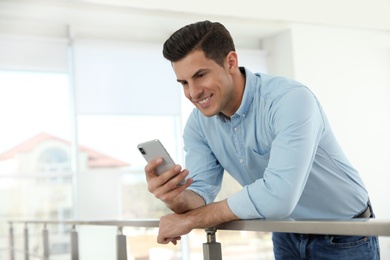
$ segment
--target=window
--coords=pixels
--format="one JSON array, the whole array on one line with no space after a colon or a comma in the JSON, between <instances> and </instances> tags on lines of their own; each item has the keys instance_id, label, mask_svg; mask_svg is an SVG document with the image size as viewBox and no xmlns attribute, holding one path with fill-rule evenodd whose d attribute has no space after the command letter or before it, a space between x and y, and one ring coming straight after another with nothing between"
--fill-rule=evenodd
<instances>
[{"instance_id":1,"label":"window","mask_svg":"<svg viewBox=\"0 0 390 260\"><path fill-rule=\"evenodd\" d=\"M1 179L0 197L5 199L1 201L2 209L0 213L0 217L9 218L49 218L54 215L60 217L63 212L69 212L72 206L71 199L71 187L69 167L70 163L68 152L70 144L70 136L68 88L68 78L66 74L60 73L29 72L19 71L0 71L0 116L1 120L0 149L0 175ZM52 185L53 180L56 180L56 185ZM69 178L62 178L65 174Z\"/></svg>"},{"instance_id":2,"label":"window","mask_svg":"<svg viewBox=\"0 0 390 260\"><path fill-rule=\"evenodd\" d=\"M119 201L118 207L112 213L117 218L156 218L160 217L162 213L169 213L169 209L147 191L147 186L144 171L144 167L146 163L136 147L141 142L154 139L160 139L174 160L178 163L183 160L179 157L182 151L179 151L180 141L177 128L180 127L176 116L142 116L120 115L79 115L78 122L79 143L85 146L93 148L108 160L113 162L109 165L104 166L98 163L95 167L89 167L83 166L81 161L79 166L86 171L80 173L85 175L88 174L94 179L94 185L88 185L90 189L95 189L93 192L97 194L101 192L102 187L110 188L109 182L113 182L112 192L108 194L104 193L105 198L100 198L109 203L101 208L101 214L107 214L108 208L113 201ZM90 212L99 212L98 208L91 208ZM84 204L83 211L88 211L88 205ZM104 175L112 176L112 179L104 178ZM79 196L84 196L81 190Z\"/></svg>"},{"instance_id":3,"label":"window","mask_svg":"<svg viewBox=\"0 0 390 260\"><path fill-rule=\"evenodd\" d=\"M45 150L39 155L38 160L38 164L40 167L39 166L38 170L44 172L55 172L70 171L70 159L66 151L63 149L55 147L52 147Z\"/></svg>"},{"instance_id":4,"label":"window","mask_svg":"<svg viewBox=\"0 0 390 260\"><path fill-rule=\"evenodd\" d=\"M24 71L0 71L0 117L1 121L0 142L0 202L1 206L0 213L0 218L59 219L71 217L72 207L72 186L70 168L69 145L70 134L68 88L68 74L60 73L28 72ZM37 253L41 248L41 239L33 233L39 234L40 230L32 229L30 233L30 247L31 253ZM67 238L58 232L58 227L54 227L55 231L51 241L56 245ZM54 253L62 254L69 250L68 248L56 248ZM22 236L15 236L15 242L18 246L22 244ZM0 233L6 234L5 229Z\"/></svg>"}]
</instances>

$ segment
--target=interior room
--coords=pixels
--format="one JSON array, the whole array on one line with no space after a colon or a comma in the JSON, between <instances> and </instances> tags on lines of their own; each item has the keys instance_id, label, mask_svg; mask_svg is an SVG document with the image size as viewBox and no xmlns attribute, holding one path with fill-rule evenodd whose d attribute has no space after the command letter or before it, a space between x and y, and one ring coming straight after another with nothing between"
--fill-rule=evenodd
<instances>
[{"instance_id":1,"label":"interior room","mask_svg":"<svg viewBox=\"0 0 390 260\"><path fill-rule=\"evenodd\" d=\"M152 139L160 139L176 163L185 164L182 135L185 123L194 107L184 96L170 63L162 57L162 45L171 34L184 25L204 20L221 22L232 34L241 65L255 72L283 76L302 82L318 97L339 142L351 163L360 173L368 191L377 219L390 221L389 190L390 156L390 0L359 1L253 0L235 1L143 0L0 0L0 220L0 259L9 259L9 220L80 220L84 221L156 219L171 212L148 191L144 173L145 162L137 148L137 144ZM195 230L183 238L178 246L156 244L157 228L125 227L123 233L127 246L127 259L135 260L148 259L202 259L202 245L206 238L204 230ZM271 236L269 232L242 231L217 231L217 240L221 241L224 259L236 259L245 252L249 259L273 259ZM77 226L80 259L116 259L116 227ZM50 225L50 259L69 259L71 247L68 237L73 225ZM28 224L30 239L27 247L31 255L40 255L46 250L41 238L43 224ZM221 200L241 189L240 185L225 173L223 188L216 199ZM14 248L23 248L23 224L13 224ZM390 238L379 237L382 259L390 259ZM16 251L14 259L22 259L24 254Z\"/></svg>"}]
</instances>

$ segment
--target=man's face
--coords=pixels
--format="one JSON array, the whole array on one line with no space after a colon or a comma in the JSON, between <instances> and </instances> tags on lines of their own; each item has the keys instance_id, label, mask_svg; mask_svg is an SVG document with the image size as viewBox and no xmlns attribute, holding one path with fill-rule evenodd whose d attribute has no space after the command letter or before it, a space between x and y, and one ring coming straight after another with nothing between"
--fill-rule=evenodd
<instances>
[{"instance_id":1,"label":"man's face","mask_svg":"<svg viewBox=\"0 0 390 260\"><path fill-rule=\"evenodd\" d=\"M197 50L187 55L186 57L181 60L172 63L173 68L177 78L177 81L182 84L185 96L206 116L209 117L217 114L221 112L227 116L230 116L235 113L234 102L232 102L233 96L233 83L232 76L230 72L228 59L224 62L224 67L222 67L212 60L205 57L203 51Z\"/></svg>"}]
</instances>

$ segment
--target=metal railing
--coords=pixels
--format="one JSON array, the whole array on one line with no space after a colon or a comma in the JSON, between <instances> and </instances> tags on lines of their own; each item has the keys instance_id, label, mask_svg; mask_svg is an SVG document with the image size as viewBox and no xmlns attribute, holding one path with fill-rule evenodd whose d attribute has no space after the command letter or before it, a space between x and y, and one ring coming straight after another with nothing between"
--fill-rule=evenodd
<instances>
[{"instance_id":1,"label":"metal railing","mask_svg":"<svg viewBox=\"0 0 390 260\"><path fill-rule=\"evenodd\" d=\"M159 224L159 220L137 220L119 221L113 220L103 221L53 220L9 220L9 253L10 251L9 260L15 260L15 252L24 253L24 260L29 260L30 256L47 260L50 258L49 245L49 232L46 226L63 224L73 226L70 234L71 256L72 260L79 260L79 252L78 233L75 226L110 226L117 227L116 244L116 260L127 260L127 248L126 237L122 231L124 227L158 228ZM222 260L221 244L216 241L216 230L244 231L273 232L286 232L295 233L318 234L351 235L382 236L390 236L390 221L386 221L375 219L352 219L343 221L315 220L248 220L234 221L222 224L212 228L205 229L206 233L206 241L203 245L203 256L205 260ZM43 224L42 236L43 242L43 255L34 255L29 252L29 235L28 224ZM15 248L14 239L14 224L24 224L24 249Z\"/></svg>"}]
</instances>

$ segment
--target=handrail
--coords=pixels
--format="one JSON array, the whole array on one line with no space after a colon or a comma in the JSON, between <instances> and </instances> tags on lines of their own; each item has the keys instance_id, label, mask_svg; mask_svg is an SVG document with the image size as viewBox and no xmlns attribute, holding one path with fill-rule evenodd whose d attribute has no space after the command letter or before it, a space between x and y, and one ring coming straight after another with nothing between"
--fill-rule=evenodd
<instances>
[{"instance_id":1,"label":"handrail","mask_svg":"<svg viewBox=\"0 0 390 260\"><path fill-rule=\"evenodd\" d=\"M383 236L390 236L390 221L375 219L328 220L300 220L284 219L280 220L269 219L265 220L239 220L221 224L215 227L206 229L207 237L207 242L203 244L203 252L205 260L211 259L216 260L222 259L221 250L221 245L215 241L215 232L218 230L244 231L273 232L283 232L294 233L317 234L348 235ZM43 236L46 237L48 243L48 236L46 226L53 224L63 224L72 225L73 229L71 234L72 256L72 260L78 260L78 236L74 226L88 225L107 226L114 226L118 228L117 241L117 259L120 260L126 259L126 238L122 233L122 227L135 227L158 228L160 220L154 219L122 220L20 220L7 220L10 226L10 246L11 254L15 251L21 251L13 248L13 224L25 224L27 229L27 224L44 224ZM41 259L48 259L48 252L44 250L44 255ZM25 237L25 243L28 243L28 237ZM25 232L25 236L28 236L28 232ZM28 256L28 251L24 253ZM14 259L11 255L10 259Z\"/></svg>"},{"instance_id":2,"label":"handrail","mask_svg":"<svg viewBox=\"0 0 390 260\"><path fill-rule=\"evenodd\" d=\"M388 236L390 236L390 221L375 219L362 219L340 220L294 220L290 219L286 220L273 220L268 219L266 220L248 220L234 221L217 226L217 229L224 230L241 230L252 231L275 232L302 233L307 234L321 234L344 235Z\"/></svg>"},{"instance_id":3,"label":"handrail","mask_svg":"<svg viewBox=\"0 0 390 260\"><path fill-rule=\"evenodd\" d=\"M390 236L390 221L375 219L362 219L340 220L309 220L275 219L259 220L240 220L224 223L217 226L216 229L222 230L241 231L278 232L302 233L315 234L353 235L384 236ZM97 225L123 227L138 227L157 228L159 225L159 219L140 219L138 220L8 220L7 223L44 224L58 224L81 225Z\"/></svg>"},{"instance_id":4,"label":"handrail","mask_svg":"<svg viewBox=\"0 0 390 260\"><path fill-rule=\"evenodd\" d=\"M159 219L147 219L125 220L33 220L25 219L27 220L19 219L15 220L7 220L6 222L10 223L10 224L14 223L31 224L57 224L80 225L90 225L105 226L128 227L144 227L155 228L159 226Z\"/></svg>"}]
</instances>

